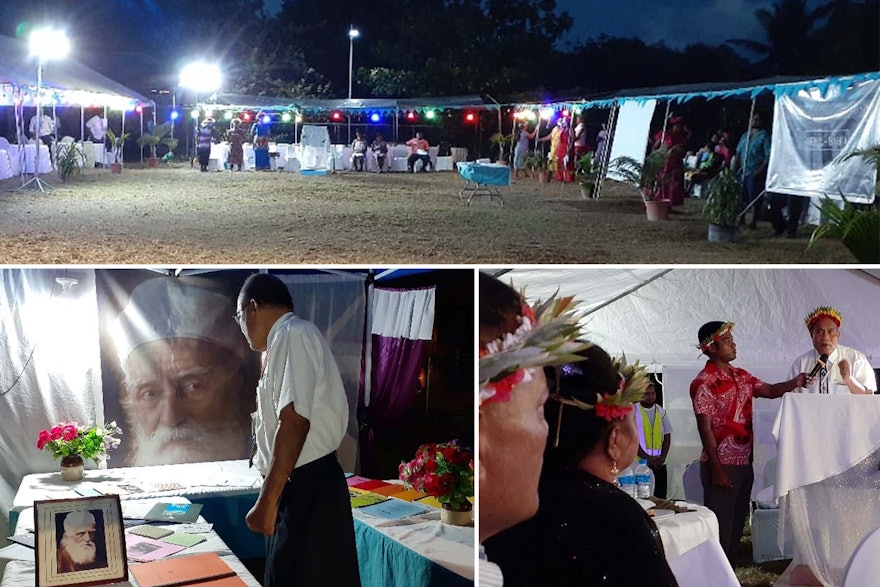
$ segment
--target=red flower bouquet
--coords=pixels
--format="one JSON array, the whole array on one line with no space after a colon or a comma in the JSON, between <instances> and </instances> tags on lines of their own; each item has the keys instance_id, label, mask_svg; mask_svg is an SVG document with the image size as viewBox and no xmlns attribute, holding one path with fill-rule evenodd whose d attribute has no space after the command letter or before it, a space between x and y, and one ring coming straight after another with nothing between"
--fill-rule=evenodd
<instances>
[{"instance_id":1,"label":"red flower bouquet","mask_svg":"<svg viewBox=\"0 0 880 587\"><path fill-rule=\"evenodd\" d=\"M122 434L122 430L113 422L107 423L104 427L79 425L75 422L62 422L47 430L43 430L39 433L36 445L38 449L50 451L56 459L62 457L79 456L85 459L93 459L97 465L100 456L106 456L109 451L118 447L121 441L115 436Z\"/></svg>"},{"instance_id":2,"label":"red flower bouquet","mask_svg":"<svg viewBox=\"0 0 880 587\"><path fill-rule=\"evenodd\" d=\"M414 459L408 462L402 462L399 467L399 477L407 487L426 492L451 509L458 510L468 510L470 505L468 498L474 494L474 470L472 453L458 442L454 440L447 443L433 443L420 446Z\"/></svg>"}]
</instances>

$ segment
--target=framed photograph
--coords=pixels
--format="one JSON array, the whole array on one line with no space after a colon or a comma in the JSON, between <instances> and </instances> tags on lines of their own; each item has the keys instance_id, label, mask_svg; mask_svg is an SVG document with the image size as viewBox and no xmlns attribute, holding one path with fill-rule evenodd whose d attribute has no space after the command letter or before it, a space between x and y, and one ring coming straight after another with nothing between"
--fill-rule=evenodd
<instances>
[{"instance_id":1,"label":"framed photograph","mask_svg":"<svg viewBox=\"0 0 880 587\"><path fill-rule=\"evenodd\" d=\"M128 572L123 523L120 503L118 494L72 499L36 501L34 515L36 538L35 550L36 566L36 587L56 587L74 585L91 585L124 581L128 580Z\"/></svg>"}]
</instances>

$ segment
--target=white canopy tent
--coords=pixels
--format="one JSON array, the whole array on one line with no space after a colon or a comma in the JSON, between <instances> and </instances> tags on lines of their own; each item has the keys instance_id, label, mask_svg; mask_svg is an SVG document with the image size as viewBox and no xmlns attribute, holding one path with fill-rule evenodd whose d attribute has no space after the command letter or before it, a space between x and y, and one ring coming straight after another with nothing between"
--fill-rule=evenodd
<instances>
[{"instance_id":1,"label":"white canopy tent","mask_svg":"<svg viewBox=\"0 0 880 587\"><path fill-rule=\"evenodd\" d=\"M876 370L880 364L880 271L839 269L779 269L624 267L550 267L514 269L499 278L525 290L528 298L546 298L558 289L561 295L572 295L585 302L587 337L613 355L626 354L628 360L637 360L659 374L663 384L663 404L669 414L674 430L669 460L669 496L684 498L680 480L685 466L699 457L701 447L689 394L689 384L706 362L696 347L699 326L712 320L733 321L738 355L734 364L771 383L787 379L793 360L812 345L803 321L805 315L818 305L831 305L840 310L844 318L839 343L861 350ZM756 447L755 452L756 480L753 495L774 481L763 477L763 467L777 453L771 436L761 434L771 426L781 400L761 400L755 402Z\"/></svg>"}]
</instances>

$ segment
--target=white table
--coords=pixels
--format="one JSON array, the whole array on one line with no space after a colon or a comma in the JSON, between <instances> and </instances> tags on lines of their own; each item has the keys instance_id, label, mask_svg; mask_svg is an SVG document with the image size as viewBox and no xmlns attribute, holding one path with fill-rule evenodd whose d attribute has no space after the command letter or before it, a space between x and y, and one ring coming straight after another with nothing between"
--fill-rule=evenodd
<instances>
[{"instance_id":1,"label":"white table","mask_svg":"<svg viewBox=\"0 0 880 587\"><path fill-rule=\"evenodd\" d=\"M36 152L36 144L26 144L24 147L24 173L29 174L33 174L35 169L34 164ZM20 145L10 144L7 150L9 157L11 166L15 174L21 174L21 152ZM51 170L51 165L48 147L41 142L39 152L39 174L48 174Z\"/></svg>"},{"instance_id":2,"label":"white table","mask_svg":"<svg viewBox=\"0 0 880 587\"><path fill-rule=\"evenodd\" d=\"M877 497L880 486L876 470L880 455L880 397L873 395L785 394L773 430L778 443L775 495L781 504L780 541L790 534L794 539L794 564L807 564L815 575L830 585L841 585L845 567L854 549L867 534L880 526L880 510Z\"/></svg>"},{"instance_id":3,"label":"white table","mask_svg":"<svg viewBox=\"0 0 880 587\"><path fill-rule=\"evenodd\" d=\"M0 179L6 179L14 176L11 165L8 153L6 150L0 150Z\"/></svg>"},{"instance_id":4,"label":"white table","mask_svg":"<svg viewBox=\"0 0 880 587\"><path fill-rule=\"evenodd\" d=\"M173 556L179 556L209 552L217 553L237 574L249 587L260 587L260 583L234 554L215 531L211 531L206 537L206 541L192 547L187 548ZM30 552L30 560L12 560L7 563L0 583L0 587L32 587L35 583L36 568L33 558L33 550L25 547L18 547L15 552ZM29 508L23 512L15 531L16 534L23 533L33 525L33 508ZM129 582L115 583L114 585L137 587L137 583L131 574ZM163 498L163 501L178 503L189 503L186 498ZM205 520L201 515L198 521L204 524ZM168 529L174 529L174 525L168 525Z\"/></svg>"}]
</instances>

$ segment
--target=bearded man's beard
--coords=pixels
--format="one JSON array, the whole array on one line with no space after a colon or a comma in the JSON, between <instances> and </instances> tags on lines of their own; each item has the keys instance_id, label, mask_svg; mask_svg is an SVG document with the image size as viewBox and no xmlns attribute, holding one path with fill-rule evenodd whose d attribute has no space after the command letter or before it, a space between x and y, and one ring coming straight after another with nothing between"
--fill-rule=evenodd
<instances>
[{"instance_id":1,"label":"bearded man's beard","mask_svg":"<svg viewBox=\"0 0 880 587\"><path fill-rule=\"evenodd\" d=\"M65 551L72 562L76 565L81 567L87 565L93 564L96 559L96 548L95 543L90 541L79 544L74 540L65 536L61 539L60 547Z\"/></svg>"},{"instance_id":2,"label":"bearded man's beard","mask_svg":"<svg viewBox=\"0 0 880 587\"><path fill-rule=\"evenodd\" d=\"M249 441L247 422L243 420L231 420L215 427L210 427L191 421L184 422L174 427L161 426L151 434L144 433L136 424L132 424L132 447L127 463L136 466L158 465L240 459L248 457Z\"/></svg>"}]
</instances>

